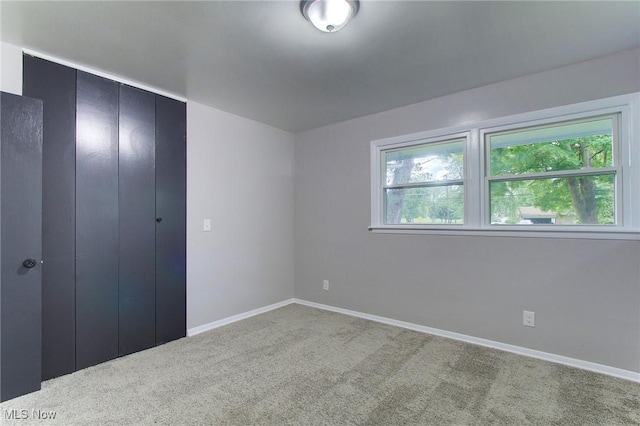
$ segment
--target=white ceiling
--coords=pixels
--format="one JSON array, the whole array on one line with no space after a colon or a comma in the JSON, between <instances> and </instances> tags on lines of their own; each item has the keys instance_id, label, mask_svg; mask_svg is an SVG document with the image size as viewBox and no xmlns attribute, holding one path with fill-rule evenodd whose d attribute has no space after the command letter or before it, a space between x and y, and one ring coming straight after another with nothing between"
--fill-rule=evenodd
<instances>
[{"instance_id":1,"label":"white ceiling","mask_svg":"<svg viewBox=\"0 0 640 426\"><path fill-rule=\"evenodd\" d=\"M359 14L341 32L330 34L318 31L300 15L298 1L75 2L1 2L1 40L140 83L289 131L297 132L540 71L547 70L640 46L640 2L472 2L382 1L362 0Z\"/></svg>"}]
</instances>

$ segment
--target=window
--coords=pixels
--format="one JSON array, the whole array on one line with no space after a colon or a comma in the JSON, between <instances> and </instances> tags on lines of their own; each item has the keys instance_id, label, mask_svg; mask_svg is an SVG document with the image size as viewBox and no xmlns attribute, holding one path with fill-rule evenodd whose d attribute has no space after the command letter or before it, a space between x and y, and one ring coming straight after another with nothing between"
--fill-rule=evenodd
<instances>
[{"instance_id":1,"label":"window","mask_svg":"<svg viewBox=\"0 0 640 426\"><path fill-rule=\"evenodd\" d=\"M640 151L638 109L639 93L487 121L470 125L375 141L371 143L372 199L372 230L380 232L412 232L522 236L640 239Z\"/></svg>"},{"instance_id":2,"label":"window","mask_svg":"<svg viewBox=\"0 0 640 426\"><path fill-rule=\"evenodd\" d=\"M619 173L617 155L618 124L619 114L609 116L589 118L577 121L486 134L487 181L491 224L514 224L613 225L617 224L616 191L616 177Z\"/></svg>"},{"instance_id":3,"label":"window","mask_svg":"<svg viewBox=\"0 0 640 426\"><path fill-rule=\"evenodd\" d=\"M440 223L455 224L464 222L464 139L458 139L441 142L422 143L401 148L395 148L382 151L384 169L382 178L384 213L384 224L436 224Z\"/></svg>"}]
</instances>

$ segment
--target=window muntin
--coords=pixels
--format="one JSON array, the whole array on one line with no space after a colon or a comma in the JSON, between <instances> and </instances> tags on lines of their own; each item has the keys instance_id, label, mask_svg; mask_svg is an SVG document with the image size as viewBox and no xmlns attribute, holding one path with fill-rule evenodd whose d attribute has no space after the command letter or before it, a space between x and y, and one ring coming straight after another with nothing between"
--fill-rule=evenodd
<instances>
[{"instance_id":1,"label":"window muntin","mask_svg":"<svg viewBox=\"0 0 640 426\"><path fill-rule=\"evenodd\" d=\"M522 128L486 134L487 148L488 199L490 224L545 225L615 225L617 215L615 202L617 166L616 153L618 114L604 117L596 117L561 123L554 123L533 128Z\"/></svg>"},{"instance_id":2,"label":"window muntin","mask_svg":"<svg viewBox=\"0 0 640 426\"><path fill-rule=\"evenodd\" d=\"M464 144L467 139L454 139L452 140L415 144L398 148L383 150L381 154L383 170L382 176L383 182L382 187L384 224L389 225L418 224L464 224Z\"/></svg>"}]
</instances>

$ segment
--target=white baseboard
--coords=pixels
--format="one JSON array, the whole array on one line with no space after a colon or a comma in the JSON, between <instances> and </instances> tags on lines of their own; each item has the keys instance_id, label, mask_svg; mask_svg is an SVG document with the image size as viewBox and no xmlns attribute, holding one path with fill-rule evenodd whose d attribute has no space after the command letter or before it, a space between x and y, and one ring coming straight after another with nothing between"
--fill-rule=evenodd
<instances>
[{"instance_id":1,"label":"white baseboard","mask_svg":"<svg viewBox=\"0 0 640 426\"><path fill-rule=\"evenodd\" d=\"M513 345L476 337L434 328L346 309L331 306L295 298L291 298L283 301L196 327L187 330L187 336L191 336L229 324L294 303L302 305L339 313L416 331L492 348L525 356L607 375L640 383L640 373L582 360Z\"/></svg>"},{"instance_id":2,"label":"white baseboard","mask_svg":"<svg viewBox=\"0 0 640 426\"><path fill-rule=\"evenodd\" d=\"M200 333L204 332L238 321L263 313L294 303L294 299L287 299L287 300L259 308L250 311L225 318L189 329L187 329L187 336L191 337Z\"/></svg>"},{"instance_id":3,"label":"white baseboard","mask_svg":"<svg viewBox=\"0 0 640 426\"><path fill-rule=\"evenodd\" d=\"M292 301L298 304L357 317L416 331L435 335L478 345L497 349L529 357L578 368L632 381L636 382L640 382L640 373L591 362L508 344L490 340L433 328L397 320L326 305L294 298Z\"/></svg>"}]
</instances>

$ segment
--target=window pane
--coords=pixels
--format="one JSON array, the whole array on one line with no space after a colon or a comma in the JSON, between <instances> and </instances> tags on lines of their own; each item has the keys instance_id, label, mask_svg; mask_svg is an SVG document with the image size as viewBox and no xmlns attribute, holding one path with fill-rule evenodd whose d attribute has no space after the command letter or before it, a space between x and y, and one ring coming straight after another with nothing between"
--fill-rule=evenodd
<instances>
[{"instance_id":1,"label":"window pane","mask_svg":"<svg viewBox=\"0 0 640 426\"><path fill-rule=\"evenodd\" d=\"M490 183L491 224L526 224L589 225L593 224L608 225L615 224L614 182L616 175L609 174L597 176L577 176L557 178L495 182Z\"/></svg>"},{"instance_id":2,"label":"window pane","mask_svg":"<svg viewBox=\"0 0 640 426\"><path fill-rule=\"evenodd\" d=\"M464 210L464 190L462 185L447 185L445 186L418 188L385 189L385 224L463 224Z\"/></svg>"},{"instance_id":3,"label":"window pane","mask_svg":"<svg viewBox=\"0 0 640 426\"><path fill-rule=\"evenodd\" d=\"M383 159L386 169L385 185L431 182L463 179L464 172L463 157L463 143L461 140L447 143L427 144L395 150L385 151Z\"/></svg>"},{"instance_id":4,"label":"window pane","mask_svg":"<svg viewBox=\"0 0 640 426\"><path fill-rule=\"evenodd\" d=\"M612 131L613 121L612 117L607 117L584 122L572 123L523 130L489 136L491 169L491 176L531 173L566 170L577 170L585 168L613 167L613 148Z\"/></svg>"}]
</instances>

